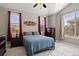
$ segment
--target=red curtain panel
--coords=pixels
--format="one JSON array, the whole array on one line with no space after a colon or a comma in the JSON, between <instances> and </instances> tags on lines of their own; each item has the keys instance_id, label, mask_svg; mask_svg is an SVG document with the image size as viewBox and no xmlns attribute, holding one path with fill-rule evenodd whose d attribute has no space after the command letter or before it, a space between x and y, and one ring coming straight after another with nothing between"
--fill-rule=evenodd
<instances>
[{"instance_id":1,"label":"red curtain panel","mask_svg":"<svg viewBox=\"0 0 79 59\"><path fill-rule=\"evenodd\" d=\"M23 14L19 13L19 17L20 23L19 21L20 25L19 36L21 40L23 39L22 28L22 15Z\"/></svg>"},{"instance_id":2,"label":"red curtain panel","mask_svg":"<svg viewBox=\"0 0 79 59\"><path fill-rule=\"evenodd\" d=\"M44 35L46 35L46 17L44 17Z\"/></svg>"},{"instance_id":3,"label":"red curtain panel","mask_svg":"<svg viewBox=\"0 0 79 59\"><path fill-rule=\"evenodd\" d=\"M7 34L7 41L10 41L12 38L11 27L10 20L11 22L10 17L11 13L12 12L8 11L8 27L7 31L8 29Z\"/></svg>"},{"instance_id":4,"label":"red curtain panel","mask_svg":"<svg viewBox=\"0 0 79 59\"><path fill-rule=\"evenodd\" d=\"M40 22L40 16L38 16L38 31L40 35L41 33Z\"/></svg>"}]
</instances>

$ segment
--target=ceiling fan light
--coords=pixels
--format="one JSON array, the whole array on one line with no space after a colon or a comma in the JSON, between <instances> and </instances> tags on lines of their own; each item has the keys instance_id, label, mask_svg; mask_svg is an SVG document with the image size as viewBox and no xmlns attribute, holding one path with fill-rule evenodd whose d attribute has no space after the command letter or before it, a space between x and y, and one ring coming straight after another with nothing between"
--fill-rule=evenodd
<instances>
[{"instance_id":1,"label":"ceiling fan light","mask_svg":"<svg viewBox=\"0 0 79 59\"><path fill-rule=\"evenodd\" d=\"M42 8L46 8L48 6L46 6L44 2L43 4L43 0L38 0L37 3L32 7L37 7L41 9Z\"/></svg>"},{"instance_id":2,"label":"ceiling fan light","mask_svg":"<svg viewBox=\"0 0 79 59\"><path fill-rule=\"evenodd\" d=\"M40 9L43 8L43 3L37 3L37 6L36 7Z\"/></svg>"},{"instance_id":3,"label":"ceiling fan light","mask_svg":"<svg viewBox=\"0 0 79 59\"><path fill-rule=\"evenodd\" d=\"M45 1L41 0L37 0L37 3L43 3Z\"/></svg>"}]
</instances>

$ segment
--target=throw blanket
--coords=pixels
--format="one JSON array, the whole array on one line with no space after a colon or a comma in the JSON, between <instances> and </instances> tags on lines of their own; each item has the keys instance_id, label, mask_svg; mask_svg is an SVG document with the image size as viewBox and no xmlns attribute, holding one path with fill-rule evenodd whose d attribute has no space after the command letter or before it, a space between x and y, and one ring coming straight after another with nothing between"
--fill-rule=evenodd
<instances>
[{"instance_id":1,"label":"throw blanket","mask_svg":"<svg viewBox=\"0 0 79 59\"><path fill-rule=\"evenodd\" d=\"M31 35L27 36L22 37L24 38L23 41L23 42L27 52L27 56L28 54L29 56L34 54L34 52L37 52L42 50L51 48L55 46L54 38L44 36L40 35Z\"/></svg>"}]
</instances>

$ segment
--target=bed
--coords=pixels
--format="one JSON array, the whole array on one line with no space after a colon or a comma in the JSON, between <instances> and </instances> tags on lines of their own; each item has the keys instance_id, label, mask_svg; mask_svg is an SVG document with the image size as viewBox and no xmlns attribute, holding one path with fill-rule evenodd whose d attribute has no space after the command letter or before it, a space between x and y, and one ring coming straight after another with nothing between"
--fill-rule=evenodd
<instances>
[{"instance_id":1,"label":"bed","mask_svg":"<svg viewBox=\"0 0 79 59\"><path fill-rule=\"evenodd\" d=\"M23 43L26 50L28 56L30 56L37 52L41 51L52 48L55 48L55 45L54 38L44 36L40 35L24 35L23 38Z\"/></svg>"}]
</instances>

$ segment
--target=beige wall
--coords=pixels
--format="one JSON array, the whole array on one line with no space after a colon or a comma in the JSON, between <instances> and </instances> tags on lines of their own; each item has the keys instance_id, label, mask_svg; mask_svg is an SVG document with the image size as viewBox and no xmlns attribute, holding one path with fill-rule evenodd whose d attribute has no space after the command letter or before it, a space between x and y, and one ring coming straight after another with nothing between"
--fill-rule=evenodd
<instances>
[{"instance_id":1,"label":"beige wall","mask_svg":"<svg viewBox=\"0 0 79 59\"><path fill-rule=\"evenodd\" d=\"M57 21L59 20L56 20L57 18L56 19L57 15L55 14L53 15L48 16L48 27L51 27L56 29L55 32L55 38L56 40L59 39L58 32L59 34L58 29L59 29L57 25L58 24Z\"/></svg>"},{"instance_id":2,"label":"beige wall","mask_svg":"<svg viewBox=\"0 0 79 59\"><path fill-rule=\"evenodd\" d=\"M48 21L49 19L48 23L48 27L56 28L55 29L55 34L56 40L60 40L60 21L59 17L60 19L60 16L56 14L48 16ZM59 19L59 20L58 20L58 19Z\"/></svg>"},{"instance_id":3,"label":"beige wall","mask_svg":"<svg viewBox=\"0 0 79 59\"><path fill-rule=\"evenodd\" d=\"M8 16L6 11L4 10L6 9L0 8L0 34L2 35L6 35L7 31L7 24L8 20L7 22L8 17L7 19Z\"/></svg>"},{"instance_id":4,"label":"beige wall","mask_svg":"<svg viewBox=\"0 0 79 59\"><path fill-rule=\"evenodd\" d=\"M15 10L13 9L0 7L0 34L3 35L1 34L6 35L7 35L7 31L8 23L8 11L20 13L22 13L22 28L23 32L37 31L38 31L38 15L27 12L24 12L19 10ZM25 23L23 22L27 20L31 20L37 23L36 24L35 26L27 26L24 24ZM44 20L44 16L39 16L42 17ZM47 22L47 28L48 26L48 21ZM48 20L48 18L46 19Z\"/></svg>"},{"instance_id":5,"label":"beige wall","mask_svg":"<svg viewBox=\"0 0 79 59\"><path fill-rule=\"evenodd\" d=\"M30 13L22 13L22 26L23 32L36 31L38 31L38 16L35 15ZM30 20L36 22L36 25L34 26L26 26L24 23L25 20Z\"/></svg>"},{"instance_id":6,"label":"beige wall","mask_svg":"<svg viewBox=\"0 0 79 59\"><path fill-rule=\"evenodd\" d=\"M50 15L49 17L48 15L48 20L49 24L48 22L48 27L54 27L55 29L56 25L56 22L55 24L56 21L55 22L56 17L56 15Z\"/></svg>"},{"instance_id":7,"label":"beige wall","mask_svg":"<svg viewBox=\"0 0 79 59\"><path fill-rule=\"evenodd\" d=\"M6 35L7 35L7 31L8 19L8 11L16 12L20 13L21 11L22 14L22 27L23 33L25 31L29 32L27 31L38 31L38 16L34 14L26 12L22 12L23 11L16 10L5 8L0 7L0 34L3 35L1 34ZM24 25L24 21L27 20L31 20L37 23L36 24L35 26L28 26Z\"/></svg>"}]
</instances>

